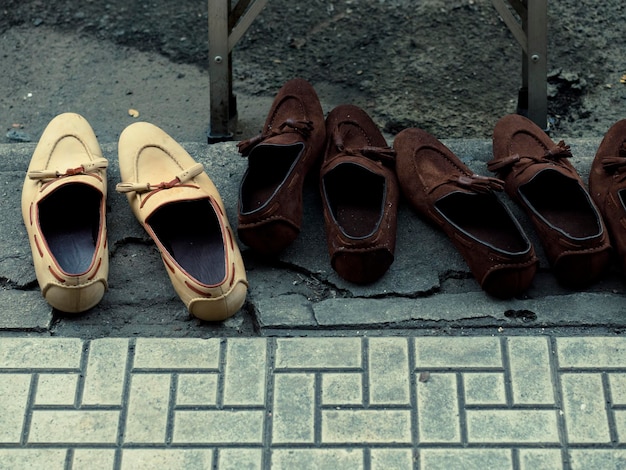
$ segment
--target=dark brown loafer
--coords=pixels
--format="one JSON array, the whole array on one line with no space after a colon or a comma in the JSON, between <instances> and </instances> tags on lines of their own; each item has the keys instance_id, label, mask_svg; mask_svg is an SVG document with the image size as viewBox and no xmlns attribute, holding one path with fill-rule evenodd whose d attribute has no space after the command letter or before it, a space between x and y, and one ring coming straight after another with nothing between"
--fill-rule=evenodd
<instances>
[{"instance_id":1,"label":"dark brown loafer","mask_svg":"<svg viewBox=\"0 0 626 470\"><path fill-rule=\"evenodd\" d=\"M395 153L388 145L378 128L367 114L357 106L341 105L330 111L326 121L326 130L328 137L326 152L320 174L320 185L328 247L333 269L343 278L353 283L366 284L379 279L388 269L394 259L399 191L394 171Z\"/></svg>"},{"instance_id":2,"label":"dark brown loafer","mask_svg":"<svg viewBox=\"0 0 626 470\"><path fill-rule=\"evenodd\" d=\"M275 97L261 134L238 144L240 154L248 157L248 167L241 181L238 210L238 234L241 241L259 253L266 255L276 255L290 244L299 235L302 217L302 194L305 177L323 151L325 140L324 115L316 92L308 82L302 79L293 79L286 83Z\"/></svg>"},{"instance_id":3,"label":"dark brown loafer","mask_svg":"<svg viewBox=\"0 0 626 470\"><path fill-rule=\"evenodd\" d=\"M619 257L624 270L626 271L626 142L626 119L619 121L612 126L605 135L597 151L591 167L589 178L589 192L601 213L607 226L612 243Z\"/></svg>"},{"instance_id":4,"label":"dark brown loafer","mask_svg":"<svg viewBox=\"0 0 626 470\"><path fill-rule=\"evenodd\" d=\"M505 181L505 189L508 195L525 209L536 229L556 278L563 284L570 287L583 287L597 280L608 265L610 257L610 245L608 235L601 217L575 168L567 159L572 153L562 140L557 145L532 121L520 115L509 115L502 118L494 127L493 144L494 159L488 163L488 168Z\"/></svg>"},{"instance_id":5,"label":"dark brown loafer","mask_svg":"<svg viewBox=\"0 0 626 470\"><path fill-rule=\"evenodd\" d=\"M406 129L396 136L394 144L397 154L396 167L401 190L416 211L443 229L465 260L477 281L488 294L501 298L508 298L518 295L527 290L536 272L538 262L532 245L515 218L495 194L493 190L502 190L503 181L474 174L457 156L433 136L420 129Z\"/></svg>"}]
</instances>

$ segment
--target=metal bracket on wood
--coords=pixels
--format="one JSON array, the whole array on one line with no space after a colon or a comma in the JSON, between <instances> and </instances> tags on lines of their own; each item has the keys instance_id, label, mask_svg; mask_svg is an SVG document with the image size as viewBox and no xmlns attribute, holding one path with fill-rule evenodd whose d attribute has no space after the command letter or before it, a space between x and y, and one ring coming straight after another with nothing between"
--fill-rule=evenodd
<instances>
[{"instance_id":1,"label":"metal bracket on wood","mask_svg":"<svg viewBox=\"0 0 626 470\"><path fill-rule=\"evenodd\" d=\"M208 29L210 120L207 136L209 143L231 140L237 119L236 99L232 90L232 50L236 44L265 5L268 0L238 0L233 7L231 0L208 0Z\"/></svg>"},{"instance_id":2,"label":"metal bracket on wood","mask_svg":"<svg viewBox=\"0 0 626 470\"><path fill-rule=\"evenodd\" d=\"M503 0L491 0L494 6L507 26L522 48L522 86L519 92L517 113L525 115L543 129L547 130L547 0L506 0L520 17L519 21Z\"/></svg>"}]
</instances>

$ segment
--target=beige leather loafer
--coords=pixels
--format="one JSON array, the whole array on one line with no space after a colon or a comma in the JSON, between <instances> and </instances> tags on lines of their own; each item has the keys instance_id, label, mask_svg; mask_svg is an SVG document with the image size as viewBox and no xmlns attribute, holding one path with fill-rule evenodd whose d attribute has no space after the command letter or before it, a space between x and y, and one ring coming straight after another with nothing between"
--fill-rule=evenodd
<instances>
[{"instance_id":1,"label":"beige leather loafer","mask_svg":"<svg viewBox=\"0 0 626 470\"><path fill-rule=\"evenodd\" d=\"M217 321L230 317L240 309L246 299L247 283L243 261L220 196L216 187L203 169L177 142L161 129L149 123L139 122L127 127L121 134L118 145L120 173L123 182L117 185L117 191L125 193L134 214L156 244L175 290L191 313L202 320Z\"/></svg>"},{"instance_id":2,"label":"beige leather loafer","mask_svg":"<svg viewBox=\"0 0 626 470\"><path fill-rule=\"evenodd\" d=\"M71 113L56 116L45 129L31 159L22 191L22 212L32 252L36 276L44 297L52 307L64 312L75 313L86 311L96 305L102 298L107 287L108 267L109 267L105 215L107 161L103 157L94 132L83 116Z\"/></svg>"}]
</instances>

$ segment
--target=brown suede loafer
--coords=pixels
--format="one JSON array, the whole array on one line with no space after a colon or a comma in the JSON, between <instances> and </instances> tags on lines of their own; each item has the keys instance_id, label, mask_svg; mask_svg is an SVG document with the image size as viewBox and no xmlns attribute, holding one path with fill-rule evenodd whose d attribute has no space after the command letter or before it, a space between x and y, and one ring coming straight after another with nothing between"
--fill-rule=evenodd
<instances>
[{"instance_id":1,"label":"brown suede loafer","mask_svg":"<svg viewBox=\"0 0 626 470\"><path fill-rule=\"evenodd\" d=\"M238 146L241 154L248 157L248 167L241 181L238 210L238 235L242 242L262 255L276 255L293 242L300 232L302 216L302 196L305 177L322 154L325 141L324 115L316 92L308 82L302 79L293 79L286 83L279 91L273 102L261 134L251 139L240 142Z\"/></svg>"},{"instance_id":2,"label":"brown suede loafer","mask_svg":"<svg viewBox=\"0 0 626 470\"><path fill-rule=\"evenodd\" d=\"M341 105L331 110L325 122L328 141L323 164L320 173L320 185L328 247L333 269L343 278L353 283L366 284L379 279L388 269L394 260L399 192L397 181L394 171L395 154L369 116L360 108L350 105Z\"/></svg>"},{"instance_id":3,"label":"brown suede loafer","mask_svg":"<svg viewBox=\"0 0 626 470\"><path fill-rule=\"evenodd\" d=\"M505 190L510 197L523 207L532 221L543 246L555 276L563 285L576 288L586 286L598 279L608 265L611 248L602 218L576 170L567 159L572 153L562 140L557 145L532 121L520 115L508 115L499 120L494 129L493 140L493 158L487 167L505 181Z\"/></svg>"},{"instance_id":4,"label":"brown suede loafer","mask_svg":"<svg viewBox=\"0 0 626 470\"><path fill-rule=\"evenodd\" d=\"M589 192L600 211L607 226L612 243L620 259L621 265L626 273L626 119L616 122L606 133L597 151L591 167L589 178Z\"/></svg>"},{"instance_id":5,"label":"brown suede loafer","mask_svg":"<svg viewBox=\"0 0 626 470\"><path fill-rule=\"evenodd\" d=\"M52 307L67 313L78 313L88 310L100 302L106 290L109 266L105 213L107 188L106 173L108 162L103 156L92 128L82 116L72 113L57 115L46 127L33 154L23 186L21 205L23 217L32 251L35 271L43 296Z\"/></svg>"},{"instance_id":6,"label":"brown suede loafer","mask_svg":"<svg viewBox=\"0 0 626 470\"><path fill-rule=\"evenodd\" d=\"M474 174L452 151L430 134L420 129L406 129L395 136L394 147L397 152L396 168L402 192L416 211L443 229L465 260L477 281L485 292L499 298L509 298L520 294L528 289L536 272L538 262L532 245L515 218L494 192L502 189L503 181Z\"/></svg>"}]
</instances>

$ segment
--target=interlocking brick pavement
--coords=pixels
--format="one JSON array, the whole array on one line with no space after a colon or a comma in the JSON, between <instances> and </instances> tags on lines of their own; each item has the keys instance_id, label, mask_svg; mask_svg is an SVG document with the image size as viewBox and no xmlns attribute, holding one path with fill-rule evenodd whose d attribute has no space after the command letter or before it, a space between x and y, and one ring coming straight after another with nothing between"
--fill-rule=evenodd
<instances>
[{"instance_id":1,"label":"interlocking brick pavement","mask_svg":"<svg viewBox=\"0 0 626 470\"><path fill-rule=\"evenodd\" d=\"M487 336L469 337L429 337L324 337L290 338L131 339L107 338L88 341L69 338L0 337L0 468L93 469L183 468L188 469L450 469L454 468L507 469L626 469L626 337Z\"/></svg>"}]
</instances>

